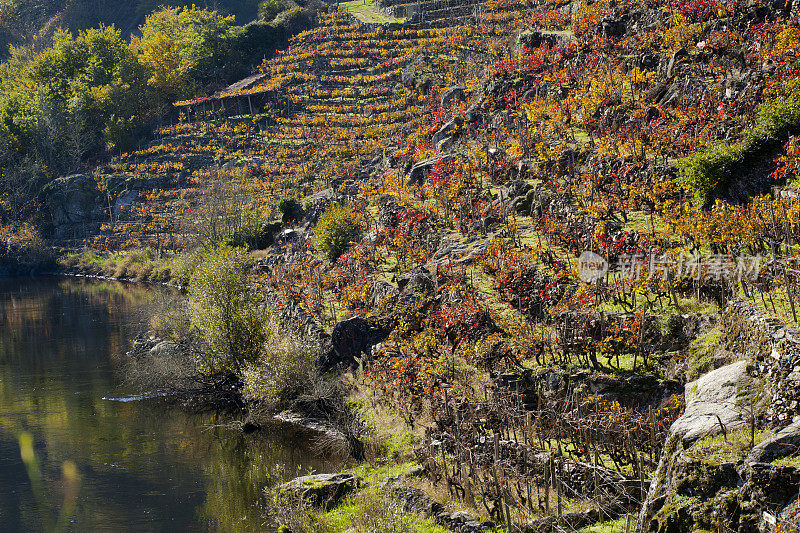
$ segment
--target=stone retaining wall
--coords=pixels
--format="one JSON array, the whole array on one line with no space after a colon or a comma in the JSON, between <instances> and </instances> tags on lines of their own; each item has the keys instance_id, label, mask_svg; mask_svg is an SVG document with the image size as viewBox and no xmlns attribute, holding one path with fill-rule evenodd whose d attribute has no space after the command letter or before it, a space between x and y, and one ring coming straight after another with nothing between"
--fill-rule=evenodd
<instances>
[{"instance_id":1,"label":"stone retaining wall","mask_svg":"<svg viewBox=\"0 0 800 533\"><path fill-rule=\"evenodd\" d=\"M794 417L800 415L800 329L796 326L788 326L778 319L762 315L754 305L746 301L738 301L729 305L724 312L722 323L723 333L720 340L721 347L751 361L759 376L763 379L765 384L763 401L767 404L766 412L767 420L773 427L782 428L791 423Z\"/></svg>"}]
</instances>

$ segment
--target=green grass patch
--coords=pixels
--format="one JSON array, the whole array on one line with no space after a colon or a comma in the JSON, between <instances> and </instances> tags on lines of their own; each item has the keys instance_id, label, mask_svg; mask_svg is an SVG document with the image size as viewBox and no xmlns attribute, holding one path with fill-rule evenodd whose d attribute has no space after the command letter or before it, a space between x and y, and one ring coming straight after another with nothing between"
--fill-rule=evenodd
<instances>
[{"instance_id":1,"label":"green grass patch","mask_svg":"<svg viewBox=\"0 0 800 533\"><path fill-rule=\"evenodd\" d=\"M720 434L709 436L699 440L688 450L688 455L695 459L717 464L728 462L735 462L744 458L752 448L751 444L757 445L774 434L771 430L756 429L754 442L751 443L751 436L749 427L729 432L727 435Z\"/></svg>"},{"instance_id":2,"label":"green grass patch","mask_svg":"<svg viewBox=\"0 0 800 533\"><path fill-rule=\"evenodd\" d=\"M324 525L324 530L332 532L366 533L370 532L413 533L449 533L447 529L435 524L433 520L422 515L405 512L398 504L375 490L363 490L348 498L334 510L323 514L319 518L319 522Z\"/></svg>"},{"instance_id":3,"label":"green grass patch","mask_svg":"<svg viewBox=\"0 0 800 533\"><path fill-rule=\"evenodd\" d=\"M373 0L352 0L352 1L340 3L339 6L352 14L362 22L367 23L400 23L405 21L405 18L399 18L388 15L379 9Z\"/></svg>"},{"instance_id":4,"label":"green grass patch","mask_svg":"<svg viewBox=\"0 0 800 533\"><path fill-rule=\"evenodd\" d=\"M778 459L770 463L775 466L784 467L789 467L796 468L800 469L800 455L795 454L790 456Z\"/></svg>"},{"instance_id":5,"label":"green grass patch","mask_svg":"<svg viewBox=\"0 0 800 533\"><path fill-rule=\"evenodd\" d=\"M697 337L690 345L690 355L687 364L686 377L687 381L692 381L698 378L704 374L714 369L713 355L720 341L722 331L720 327L716 326L711 330Z\"/></svg>"},{"instance_id":6,"label":"green grass patch","mask_svg":"<svg viewBox=\"0 0 800 533\"><path fill-rule=\"evenodd\" d=\"M393 476L404 474L414 467L414 463L395 463L378 466L363 464L349 471L361 479L361 489L348 497L335 509L317 514L316 521L323 526L325 531L338 532L375 532L410 533L414 532L427 533L446 533L447 530L435 524L433 520L422 515L403 511L399 504L378 490L381 481Z\"/></svg>"},{"instance_id":7,"label":"green grass patch","mask_svg":"<svg viewBox=\"0 0 800 533\"><path fill-rule=\"evenodd\" d=\"M655 226L655 232L662 232L667 230L667 229L660 217L654 215L652 216L644 211L629 212L627 221L623 226L623 230L630 231L636 231L643 234L650 234L653 230L653 226Z\"/></svg>"},{"instance_id":8,"label":"green grass patch","mask_svg":"<svg viewBox=\"0 0 800 533\"><path fill-rule=\"evenodd\" d=\"M758 291L753 293L753 297L751 301L756 304L757 309L762 310L764 314L774 317L788 324L795 323L790 299L785 287L780 286L768 291ZM800 320L800 300L793 295L795 308L795 312Z\"/></svg>"},{"instance_id":9,"label":"green grass patch","mask_svg":"<svg viewBox=\"0 0 800 533\"><path fill-rule=\"evenodd\" d=\"M578 533L625 533L628 521L627 515L616 520L599 523L581 529ZM630 532L634 531L637 520L636 517L631 517L631 525Z\"/></svg>"},{"instance_id":10,"label":"green grass patch","mask_svg":"<svg viewBox=\"0 0 800 533\"><path fill-rule=\"evenodd\" d=\"M471 278L473 287L489 310L499 316L512 319L520 316L518 311L512 306L501 300L498 293L494 287L494 278L477 268L473 272Z\"/></svg>"},{"instance_id":11,"label":"green grass patch","mask_svg":"<svg viewBox=\"0 0 800 533\"><path fill-rule=\"evenodd\" d=\"M179 278L182 270L183 258L179 256L169 256L159 255L155 250L148 248L142 248L127 251L102 254L88 249L63 255L58 260L59 267L66 270L75 271L86 275L107 277L126 280L155 282L162 283L169 282Z\"/></svg>"}]
</instances>

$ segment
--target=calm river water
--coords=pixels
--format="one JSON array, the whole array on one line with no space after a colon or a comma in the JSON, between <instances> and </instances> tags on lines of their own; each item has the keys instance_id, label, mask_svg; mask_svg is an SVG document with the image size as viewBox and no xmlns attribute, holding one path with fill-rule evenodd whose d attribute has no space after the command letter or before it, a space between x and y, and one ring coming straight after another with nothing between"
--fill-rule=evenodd
<instances>
[{"instance_id":1,"label":"calm river water","mask_svg":"<svg viewBox=\"0 0 800 533\"><path fill-rule=\"evenodd\" d=\"M153 400L134 401L115 370L131 339L144 327L146 310L159 291L134 285L56 278L0 280L0 531L264 531L257 504L264 486L314 470L325 471L335 466L314 458L298 435L276 431L247 435L220 426L228 420L210 415L191 415Z\"/></svg>"}]
</instances>

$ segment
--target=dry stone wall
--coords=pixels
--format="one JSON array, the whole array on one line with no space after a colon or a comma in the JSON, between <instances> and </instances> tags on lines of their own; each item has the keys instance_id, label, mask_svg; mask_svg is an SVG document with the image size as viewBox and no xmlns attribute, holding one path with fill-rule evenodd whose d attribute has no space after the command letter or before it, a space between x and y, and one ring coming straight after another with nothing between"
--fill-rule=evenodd
<instances>
[{"instance_id":1,"label":"dry stone wall","mask_svg":"<svg viewBox=\"0 0 800 533\"><path fill-rule=\"evenodd\" d=\"M753 304L745 301L737 301L727 308L722 319L723 333L720 341L724 348L741 358L748 359L764 382L763 400L766 405L766 417L769 424L777 428L782 428L790 424L800 413L800 329L795 326L787 326L778 319L762 315Z\"/></svg>"}]
</instances>

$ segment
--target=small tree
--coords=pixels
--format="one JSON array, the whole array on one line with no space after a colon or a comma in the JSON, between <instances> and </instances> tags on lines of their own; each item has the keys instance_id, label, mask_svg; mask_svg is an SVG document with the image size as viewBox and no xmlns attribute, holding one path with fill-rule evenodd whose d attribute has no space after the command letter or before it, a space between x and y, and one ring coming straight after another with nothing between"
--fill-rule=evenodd
<instances>
[{"instance_id":1,"label":"small tree","mask_svg":"<svg viewBox=\"0 0 800 533\"><path fill-rule=\"evenodd\" d=\"M281 214L282 220L285 223L290 223L299 221L303 216L303 207L297 199L292 197L284 197L278 202L277 207Z\"/></svg>"},{"instance_id":2,"label":"small tree","mask_svg":"<svg viewBox=\"0 0 800 533\"><path fill-rule=\"evenodd\" d=\"M189 306L191 324L199 333L207 348L207 352L200 363L208 374L230 372L240 373L243 363L256 361L261 355L266 337L263 314L254 295L249 289L247 274L250 264L248 256L244 249L220 245L203 253L190 279Z\"/></svg>"},{"instance_id":3,"label":"small tree","mask_svg":"<svg viewBox=\"0 0 800 533\"><path fill-rule=\"evenodd\" d=\"M363 225L359 216L348 206L337 204L331 204L320 217L316 227L313 244L320 251L330 260L335 261L347 248L351 242L360 240L363 233Z\"/></svg>"},{"instance_id":4,"label":"small tree","mask_svg":"<svg viewBox=\"0 0 800 533\"><path fill-rule=\"evenodd\" d=\"M259 18L264 21L268 22L271 21L286 8L286 6L283 0L264 0L259 3L258 8Z\"/></svg>"},{"instance_id":5,"label":"small tree","mask_svg":"<svg viewBox=\"0 0 800 533\"><path fill-rule=\"evenodd\" d=\"M737 389L735 404L741 414L747 418L750 431L750 447L755 447L756 424L760 414L760 403L763 398L764 388L763 382L750 377L747 382L739 386Z\"/></svg>"}]
</instances>

